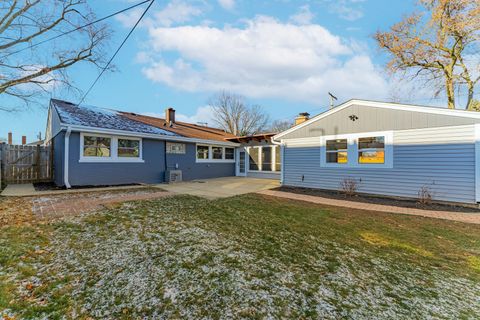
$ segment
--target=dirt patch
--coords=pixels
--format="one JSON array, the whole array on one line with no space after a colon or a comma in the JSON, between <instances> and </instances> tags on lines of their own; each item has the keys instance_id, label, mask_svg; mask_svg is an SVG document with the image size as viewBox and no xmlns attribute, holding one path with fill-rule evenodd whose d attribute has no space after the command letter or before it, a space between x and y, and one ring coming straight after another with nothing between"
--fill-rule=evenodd
<instances>
[{"instance_id":1,"label":"dirt patch","mask_svg":"<svg viewBox=\"0 0 480 320\"><path fill-rule=\"evenodd\" d=\"M65 190L65 187L60 187L56 186L53 182L43 182L41 183L35 183L33 184L36 191L48 191L61 190ZM108 185L84 186L74 186L70 189L72 190L76 190L97 188L120 187L139 186L142 184L123 184L119 185L114 185L116 186Z\"/></svg>"},{"instance_id":2,"label":"dirt patch","mask_svg":"<svg viewBox=\"0 0 480 320\"><path fill-rule=\"evenodd\" d=\"M480 208L473 206L458 204L437 203L433 203L426 205L419 204L416 200L403 199L377 196L371 195L359 194L352 196L348 196L338 191L293 187L284 186L277 188L271 190L321 197L338 200L342 200L355 201L365 203L411 208L436 211L461 212L470 213L476 211L480 212Z\"/></svg>"},{"instance_id":3,"label":"dirt patch","mask_svg":"<svg viewBox=\"0 0 480 320\"><path fill-rule=\"evenodd\" d=\"M38 197L32 199L32 210L35 217L42 220L48 220L91 212L103 209L104 207L127 201L144 200L155 199L171 195L169 192L156 188L144 188L140 189L135 189L119 190L79 193L73 193L58 195Z\"/></svg>"}]
</instances>

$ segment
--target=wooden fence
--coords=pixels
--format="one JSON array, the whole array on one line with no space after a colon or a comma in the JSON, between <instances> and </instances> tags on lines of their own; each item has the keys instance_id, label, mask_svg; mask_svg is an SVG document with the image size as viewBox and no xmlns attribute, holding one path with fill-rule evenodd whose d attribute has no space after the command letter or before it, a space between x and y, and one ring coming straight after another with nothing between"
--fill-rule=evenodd
<instances>
[{"instance_id":1,"label":"wooden fence","mask_svg":"<svg viewBox=\"0 0 480 320\"><path fill-rule=\"evenodd\" d=\"M53 155L52 148L49 146L16 145L0 144L0 182L3 184L16 184L42 182L48 182L53 180Z\"/></svg>"}]
</instances>

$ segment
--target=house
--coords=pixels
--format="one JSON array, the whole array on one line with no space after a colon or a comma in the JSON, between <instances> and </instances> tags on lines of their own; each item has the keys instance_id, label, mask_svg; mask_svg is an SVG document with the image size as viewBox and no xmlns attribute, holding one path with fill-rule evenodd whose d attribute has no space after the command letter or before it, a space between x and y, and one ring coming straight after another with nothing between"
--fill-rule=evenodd
<instances>
[{"instance_id":1,"label":"house","mask_svg":"<svg viewBox=\"0 0 480 320\"><path fill-rule=\"evenodd\" d=\"M417 198L421 190L430 193L435 200L469 203L480 203L480 113L439 108L360 100L351 100L318 115L290 129L273 136L272 141L282 146L282 185L333 190L339 190L343 181L353 181L358 187L358 192L380 195Z\"/></svg>"},{"instance_id":2,"label":"house","mask_svg":"<svg viewBox=\"0 0 480 320\"><path fill-rule=\"evenodd\" d=\"M199 125L176 121L174 109L168 108L163 119L125 112L83 105L79 106L62 100L52 99L49 108L45 143L53 147L54 183L66 187L77 186L116 185L138 183L159 183L177 179L189 180L232 176L236 175L236 161L240 143L227 140L236 136L219 129Z\"/></svg>"}]
</instances>

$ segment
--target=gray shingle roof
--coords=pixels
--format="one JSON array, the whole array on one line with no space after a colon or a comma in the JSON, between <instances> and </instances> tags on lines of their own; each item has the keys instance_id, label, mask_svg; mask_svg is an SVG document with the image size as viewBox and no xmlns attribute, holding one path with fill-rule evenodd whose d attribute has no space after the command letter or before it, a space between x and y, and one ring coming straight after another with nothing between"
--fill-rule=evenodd
<instances>
[{"instance_id":1,"label":"gray shingle roof","mask_svg":"<svg viewBox=\"0 0 480 320\"><path fill-rule=\"evenodd\" d=\"M165 130L137 121L127 118L119 112L115 110L84 105L83 104L79 106L75 104L57 99L51 99L52 106L56 109L62 123L65 124L85 126L108 129L119 130L142 133L175 136L181 136L178 134Z\"/></svg>"}]
</instances>

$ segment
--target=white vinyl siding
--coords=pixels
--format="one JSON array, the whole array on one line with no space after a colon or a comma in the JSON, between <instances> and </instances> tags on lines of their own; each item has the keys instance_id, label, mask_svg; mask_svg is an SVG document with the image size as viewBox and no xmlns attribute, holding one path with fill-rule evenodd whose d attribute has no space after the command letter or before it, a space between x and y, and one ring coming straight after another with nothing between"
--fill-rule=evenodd
<instances>
[{"instance_id":1,"label":"white vinyl siding","mask_svg":"<svg viewBox=\"0 0 480 320\"><path fill-rule=\"evenodd\" d=\"M284 185L338 190L343 179L352 178L359 180L359 192L394 196L411 197L416 198L421 187L425 185L432 190L434 199L449 201L475 203L475 134L474 125L464 126L420 129L397 131L393 132L393 160L392 167L387 170L379 170L365 166L352 168L336 167L320 167L320 138L285 140L284 179Z\"/></svg>"}]
</instances>

